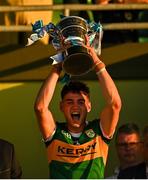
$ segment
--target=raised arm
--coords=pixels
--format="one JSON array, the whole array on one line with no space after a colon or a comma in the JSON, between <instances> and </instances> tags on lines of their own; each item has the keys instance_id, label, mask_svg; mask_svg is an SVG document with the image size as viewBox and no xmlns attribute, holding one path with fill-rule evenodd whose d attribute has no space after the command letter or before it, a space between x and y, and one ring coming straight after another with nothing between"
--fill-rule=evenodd
<instances>
[{"instance_id":1,"label":"raised arm","mask_svg":"<svg viewBox=\"0 0 148 180\"><path fill-rule=\"evenodd\" d=\"M56 124L51 112L49 109L49 106L53 96L58 79L61 71L61 64L56 65L52 66L52 68L49 75L43 84L36 98L36 100L34 106L35 112L38 119L39 126L44 139L50 138L54 131L56 127Z\"/></svg>"},{"instance_id":2,"label":"raised arm","mask_svg":"<svg viewBox=\"0 0 148 180\"><path fill-rule=\"evenodd\" d=\"M95 52L93 48L89 48L91 56L93 57L93 61L94 63L95 69L102 92L106 102L106 104L104 108L101 113L100 117L100 121L102 129L103 132L105 136L109 138L110 137L112 136L116 127L119 117L119 115L121 107L121 100L117 89L112 79L106 70L105 67L104 63L99 59Z\"/></svg>"}]
</instances>

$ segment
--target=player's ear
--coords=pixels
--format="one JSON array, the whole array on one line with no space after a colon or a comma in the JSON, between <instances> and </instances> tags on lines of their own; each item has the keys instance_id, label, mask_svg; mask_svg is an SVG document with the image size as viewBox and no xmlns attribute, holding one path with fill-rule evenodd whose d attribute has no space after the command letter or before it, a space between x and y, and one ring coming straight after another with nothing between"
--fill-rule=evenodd
<instances>
[{"instance_id":1,"label":"player's ear","mask_svg":"<svg viewBox=\"0 0 148 180\"><path fill-rule=\"evenodd\" d=\"M87 112L90 112L91 110L91 103L90 101L87 105Z\"/></svg>"}]
</instances>

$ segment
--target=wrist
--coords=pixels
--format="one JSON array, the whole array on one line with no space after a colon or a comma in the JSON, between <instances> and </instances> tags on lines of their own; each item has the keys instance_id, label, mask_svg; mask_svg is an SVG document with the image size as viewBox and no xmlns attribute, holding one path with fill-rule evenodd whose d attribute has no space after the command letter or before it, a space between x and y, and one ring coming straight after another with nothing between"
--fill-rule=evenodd
<instances>
[{"instance_id":1,"label":"wrist","mask_svg":"<svg viewBox=\"0 0 148 180\"><path fill-rule=\"evenodd\" d=\"M60 75L60 74L62 70L62 66L58 64L54 65L53 64L52 70L58 74Z\"/></svg>"},{"instance_id":2,"label":"wrist","mask_svg":"<svg viewBox=\"0 0 148 180\"><path fill-rule=\"evenodd\" d=\"M95 64L94 68L96 72L97 76L98 75L105 70L105 64L101 61L97 61L93 64Z\"/></svg>"}]
</instances>

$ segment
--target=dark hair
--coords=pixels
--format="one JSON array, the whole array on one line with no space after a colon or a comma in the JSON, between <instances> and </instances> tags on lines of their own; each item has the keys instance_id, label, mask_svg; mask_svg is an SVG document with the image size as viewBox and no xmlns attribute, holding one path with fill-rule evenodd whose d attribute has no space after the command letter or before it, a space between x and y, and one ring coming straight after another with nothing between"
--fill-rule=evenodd
<instances>
[{"instance_id":1,"label":"dark hair","mask_svg":"<svg viewBox=\"0 0 148 180\"><path fill-rule=\"evenodd\" d=\"M61 98L63 99L66 94L70 92L76 93L80 93L81 91L84 92L89 98L89 89L86 85L86 84L83 83L78 81L70 81L68 84L64 85L64 86L61 92Z\"/></svg>"},{"instance_id":2,"label":"dark hair","mask_svg":"<svg viewBox=\"0 0 148 180\"><path fill-rule=\"evenodd\" d=\"M128 124L124 124L118 128L116 136L116 139L115 139L117 143L117 139L119 135L120 134L122 133L127 134L131 134L135 133L139 135L140 137L140 130L138 126L136 125L138 124L132 123L126 123Z\"/></svg>"}]
</instances>

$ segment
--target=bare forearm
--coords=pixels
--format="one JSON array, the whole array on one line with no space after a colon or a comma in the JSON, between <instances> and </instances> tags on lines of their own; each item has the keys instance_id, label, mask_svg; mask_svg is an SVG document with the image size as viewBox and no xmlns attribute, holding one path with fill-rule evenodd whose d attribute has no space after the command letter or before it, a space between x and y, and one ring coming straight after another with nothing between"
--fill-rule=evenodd
<instances>
[{"instance_id":1,"label":"bare forearm","mask_svg":"<svg viewBox=\"0 0 148 180\"><path fill-rule=\"evenodd\" d=\"M105 68L103 71L98 74L97 75L101 89L107 104L112 105L110 104L117 105L120 103L120 97L117 89L112 79L106 70Z\"/></svg>"},{"instance_id":2,"label":"bare forearm","mask_svg":"<svg viewBox=\"0 0 148 180\"><path fill-rule=\"evenodd\" d=\"M99 58L96 54L93 49L91 49L91 53L93 60L94 64L94 68L96 72L97 77L105 99L107 104L116 103L119 101L120 101L120 97L118 93L118 91L112 79L108 73L105 67L105 65Z\"/></svg>"},{"instance_id":3,"label":"bare forearm","mask_svg":"<svg viewBox=\"0 0 148 180\"><path fill-rule=\"evenodd\" d=\"M39 107L38 108L38 109L43 108L48 108L49 103L50 103L54 93L57 82L61 71L59 68L53 66L51 69L51 71L47 78L40 89L40 90L36 99L35 106Z\"/></svg>"}]
</instances>

